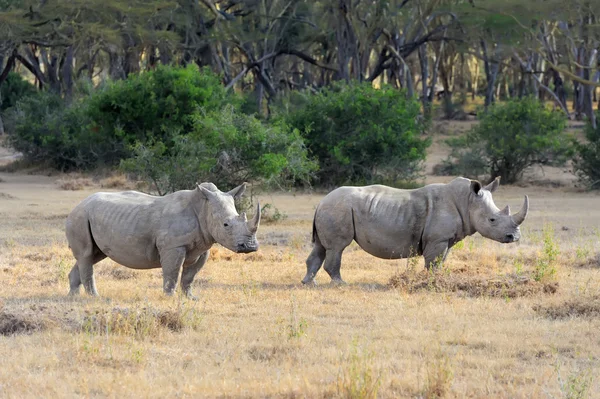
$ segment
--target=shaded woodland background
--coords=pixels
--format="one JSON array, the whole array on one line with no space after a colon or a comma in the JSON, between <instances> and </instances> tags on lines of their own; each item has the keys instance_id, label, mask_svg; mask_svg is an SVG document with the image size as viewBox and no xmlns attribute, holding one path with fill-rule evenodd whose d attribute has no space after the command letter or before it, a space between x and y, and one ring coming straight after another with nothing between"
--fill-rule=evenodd
<instances>
[{"instance_id":1,"label":"shaded woodland background","mask_svg":"<svg viewBox=\"0 0 600 399\"><path fill-rule=\"evenodd\" d=\"M481 104L486 108L499 101L532 96L562 112L567 119L586 120L595 130L600 74L598 52L600 32L596 17L600 2L593 0L524 2L515 0L393 0L389 1L339 0L318 1L300 0L101 1L42 0L36 1L0 0L0 90L14 70L34 83L37 87L58 95L68 103L77 90L77 82L90 81L96 86L125 79L143 72L155 70L159 65L180 66L195 65L210 70L218 76L225 90L243 95L242 111L268 120L273 114L273 107L295 92L316 93L338 81L369 84L376 88L388 85L402 91L406 97L418 99L425 121L432 117L433 104L438 102L442 118L463 119L467 117L466 104ZM377 173L370 169L366 181ZM308 142L310 157L315 151ZM294 126L302 131L308 125ZM423 146L414 140L415 149ZM322 169L326 162L320 159Z\"/></svg>"},{"instance_id":2,"label":"shaded woodland background","mask_svg":"<svg viewBox=\"0 0 600 399\"><path fill-rule=\"evenodd\" d=\"M82 76L101 79L122 79L133 73L154 68L158 64L171 64L207 66L223 76L225 84L254 94L258 102L269 101L284 91L325 86L335 80L355 80L388 83L420 94L426 107L440 91L451 98L463 95L484 96L486 105L503 98L532 94L552 100L575 118L592 118L599 76L597 52L599 33L595 12L600 8L600 2L591 0L522 2L513 0L495 1L402 0L386 1L342 0L320 1L285 0L169 1L34 1L2 0L0 22L0 85L15 66L32 74L37 84L68 96L72 93L74 81ZM567 111L568 101L572 101L573 108Z\"/></svg>"}]
</instances>

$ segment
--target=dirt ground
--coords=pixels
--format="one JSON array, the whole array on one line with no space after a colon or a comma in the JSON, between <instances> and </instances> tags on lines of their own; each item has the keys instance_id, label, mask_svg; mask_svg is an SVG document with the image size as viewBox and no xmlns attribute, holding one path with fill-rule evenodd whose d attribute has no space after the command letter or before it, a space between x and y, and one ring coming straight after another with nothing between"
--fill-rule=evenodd
<instances>
[{"instance_id":1,"label":"dirt ground","mask_svg":"<svg viewBox=\"0 0 600 399\"><path fill-rule=\"evenodd\" d=\"M0 173L0 397L211 397L234 398L259 397L340 397L571 398L600 397L600 194L580 192L566 167L531 170L524 185L500 187L494 197L498 206L519 209L524 194L530 195L530 213L522 228L522 241L505 246L474 235L452 250L444 269L434 274L424 272L422 259L388 261L369 256L353 243L345 252L341 272L348 285L332 287L324 270L317 275L318 286L309 288L300 285L310 247L311 217L323 194L274 193L261 196L261 204L270 203L288 217L281 221L261 224L258 236L262 248L256 253L239 256L215 245L204 269L198 274L194 288L199 302L163 296L161 270L133 271L106 260L95 267L100 298L68 297L67 275L74 262L64 238L64 221L69 211L86 196L99 190L119 190L79 177L79 190L62 190L71 177L21 173ZM447 182L451 177L431 176L432 167L448 154L442 140L469 126L467 122L441 126L428 158L426 182ZM5 150L0 158L14 156Z\"/></svg>"}]
</instances>

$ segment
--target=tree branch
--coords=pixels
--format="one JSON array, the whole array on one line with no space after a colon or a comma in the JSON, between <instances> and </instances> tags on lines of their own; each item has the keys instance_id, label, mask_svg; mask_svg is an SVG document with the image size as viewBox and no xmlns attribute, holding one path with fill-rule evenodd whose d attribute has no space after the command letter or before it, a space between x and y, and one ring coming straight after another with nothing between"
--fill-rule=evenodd
<instances>
[{"instance_id":1,"label":"tree branch","mask_svg":"<svg viewBox=\"0 0 600 399\"><path fill-rule=\"evenodd\" d=\"M531 75L545 91L549 93L555 101L565 113L568 119L570 120L571 116L568 110L558 97L548 86L544 85L539 77L531 71L531 67L524 62L515 51L514 53L514 57L527 72L531 73Z\"/></svg>"}]
</instances>

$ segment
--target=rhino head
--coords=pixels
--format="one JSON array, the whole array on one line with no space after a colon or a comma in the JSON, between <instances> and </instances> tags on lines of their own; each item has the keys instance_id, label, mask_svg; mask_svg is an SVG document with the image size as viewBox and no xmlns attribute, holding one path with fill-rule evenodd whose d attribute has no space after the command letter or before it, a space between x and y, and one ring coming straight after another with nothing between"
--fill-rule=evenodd
<instances>
[{"instance_id":1,"label":"rhino head","mask_svg":"<svg viewBox=\"0 0 600 399\"><path fill-rule=\"evenodd\" d=\"M215 241L230 250L239 253L247 253L257 251L259 245L256 239L256 233L259 226L261 215L260 203L257 207L256 213L252 220L248 221L245 213L239 214L235 207L234 199L242 196L246 188L245 183L226 193L220 191L211 183L203 183L197 186L197 190L206 200L205 215L208 231Z\"/></svg>"},{"instance_id":2,"label":"rhino head","mask_svg":"<svg viewBox=\"0 0 600 399\"><path fill-rule=\"evenodd\" d=\"M511 215L508 204L504 209L500 210L495 204L492 197L492 193L499 187L499 177L483 188L478 180L472 180L470 185L469 214L472 227L483 236L503 243L511 243L519 240L521 235L519 226L524 222L528 212L529 203L527 195L524 198L524 203L521 209L518 213Z\"/></svg>"}]
</instances>

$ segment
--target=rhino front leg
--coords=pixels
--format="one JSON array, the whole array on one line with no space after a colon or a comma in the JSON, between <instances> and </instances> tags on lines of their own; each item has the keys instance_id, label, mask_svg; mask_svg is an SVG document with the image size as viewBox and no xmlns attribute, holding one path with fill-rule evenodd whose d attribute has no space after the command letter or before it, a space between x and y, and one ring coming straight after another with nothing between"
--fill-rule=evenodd
<instances>
[{"instance_id":1,"label":"rhino front leg","mask_svg":"<svg viewBox=\"0 0 600 399\"><path fill-rule=\"evenodd\" d=\"M163 275L163 289L166 295L172 296L176 288L179 274L185 259L186 252L184 248L175 248L173 249L166 250L160 254L161 264Z\"/></svg>"},{"instance_id":2,"label":"rhino front leg","mask_svg":"<svg viewBox=\"0 0 600 399\"><path fill-rule=\"evenodd\" d=\"M209 255L209 251L204 252L194 264L188 266L183 268L181 279L181 284L183 293L190 299L197 300L198 298L193 295L191 291L191 286L196 275L199 271L204 265L207 260Z\"/></svg>"},{"instance_id":3,"label":"rhino front leg","mask_svg":"<svg viewBox=\"0 0 600 399\"><path fill-rule=\"evenodd\" d=\"M332 279L331 284L345 284L341 277L340 271L342 254L343 250L327 250L325 259L324 268L331 278Z\"/></svg>"},{"instance_id":4,"label":"rhino front leg","mask_svg":"<svg viewBox=\"0 0 600 399\"><path fill-rule=\"evenodd\" d=\"M430 244L425 247L423 255L425 259L425 267L429 270L433 267L434 271L441 266L445 260L449 250L448 245L448 240L444 241L440 241Z\"/></svg>"}]
</instances>

